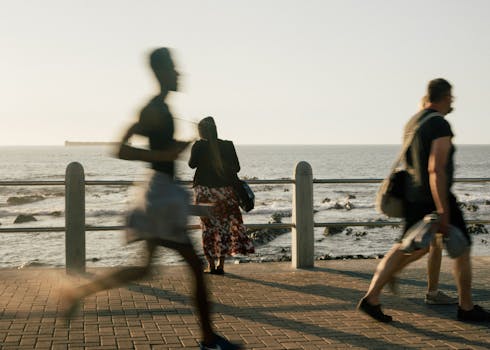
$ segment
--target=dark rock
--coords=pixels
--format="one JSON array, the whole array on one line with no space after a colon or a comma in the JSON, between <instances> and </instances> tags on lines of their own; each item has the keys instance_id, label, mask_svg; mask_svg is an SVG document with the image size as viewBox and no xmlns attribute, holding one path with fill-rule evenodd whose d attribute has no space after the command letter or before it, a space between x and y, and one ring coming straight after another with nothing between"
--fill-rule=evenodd
<instances>
[{"instance_id":1,"label":"dark rock","mask_svg":"<svg viewBox=\"0 0 490 350\"><path fill-rule=\"evenodd\" d=\"M331 199L327 197L323 199L322 203L328 203L332 200Z\"/></svg>"},{"instance_id":2,"label":"dark rock","mask_svg":"<svg viewBox=\"0 0 490 350\"><path fill-rule=\"evenodd\" d=\"M342 232L346 227L344 226L328 226L330 227L325 227L323 235L326 236L330 235L334 235Z\"/></svg>"},{"instance_id":3,"label":"dark rock","mask_svg":"<svg viewBox=\"0 0 490 350\"><path fill-rule=\"evenodd\" d=\"M356 196L351 194L348 194L347 197L347 199L356 199Z\"/></svg>"},{"instance_id":4,"label":"dark rock","mask_svg":"<svg viewBox=\"0 0 490 350\"><path fill-rule=\"evenodd\" d=\"M33 215L29 215L19 214L14 221L14 224L23 223L28 222L37 221L37 220Z\"/></svg>"},{"instance_id":5,"label":"dark rock","mask_svg":"<svg viewBox=\"0 0 490 350\"><path fill-rule=\"evenodd\" d=\"M93 258L87 259L87 261L92 262L97 262L101 260L100 258L95 257Z\"/></svg>"},{"instance_id":6,"label":"dark rock","mask_svg":"<svg viewBox=\"0 0 490 350\"><path fill-rule=\"evenodd\" d=\"M346 210L350 210L354 208L354 205L349 201L347 201L345 205L344 206L344 207Z\"/></svg>"},{"instance_id":7,"label":"dark rock","mask_svg":"<svg viewBox=\"0 0 490 350\"><path fill-rule=\"evenodd\" d=\"M351 235L353 233L353 229L349 227L349 228L346 229L346 233L344 234L348 235Z\"/></svg>"},{"instance_id":8,"label":"dark rock","mask_svg":"<svg viewBox=\"0 0 490 350\"><path fill-rule=\"evenodd\" d=\"M471 234L477 235L478 234L488 234L489 232L485 226L486 225L480 224L471 224L467 226L468 233Z\"/></svg>"},{"instance_id":9,"label":"dark rock","mask_svg":"<svg viewBox=\"0 0 490 350\"><path fill-rule=\"evenodd\" d=\"M357 237L363 237L367 235L367 231L363 231L359 232L355 232L354 236L355 235Z\"/></svg>"},{"instance_id":10,"label":"dark rock","mask_svg":"<svg viewBox=\"0 0 490 350\"><path fill-rule=\"evenodd\" d=\"M291 211L276 211L278 212L274 212L271 216L271 221L270 219L269 223L282 223L282 218L289 217L293 216Z\"/></svg>"},{"instance_id":11,"label":"dark rock","mask_svg":"<svg viewBox=\"0 0 490 350\"><path fill-rule=\"evenodd\" d=\"M336 202L333 207L333 209L344 209L344 206L341 204L337 202Z\"/></svg>"},{"instance_id":12,"label":"dark rock","mask_svg":"<svg viewBox=\"0 0 490 350\"><path fill-rule=\"evenodd\" d=\"M478 205L470 203L458 202L458 206L462 209L465 209L469 211L470 212L475 212L479 209Z\"/></svg>"},{"instance_id":13,"label":"dark rock","mask_svg":"<svg viewBox=\"0 0 490 350\"><path fill-rule=\"evenodd\" d=\"M383 255L364 255L360 254L352 255L345 255L333 256L329 254L325 254L316 258L316 260L339 260L360 259L379 259L383 258Z\"/></svg>"},{"instance_id":14,"label":"dark rock","mask_svg":"<svg viewBox=\"0 0 490 350\"><path fill-rule=\"evenodd\" d=\"M50 213L51 216L60 217L62 215L62 211L54 211Z\"/></svg>"},{"instance_id":15,"label":"dark rock","mask_svg":"<svg viewBox=\"0 0 490 350\"><path fill-rule=\"evenodd\" d=\"M490 200L485 200L485 205L490 205Z\"/></svg>"},{"instance_id":16,"label":"dark rock","mask_svg":"<svg viewBox=\"0 0 490 350\"><path fill-rule=\"evenodd\" d=\"M263 229L248 229L246 234L253 242L254 246L257 246L265 244L273 240L280 235L281 235L291 230L286 228L280 229L270 229L267 228ZM285 212L276 212L272 214L271 219L268 223L282 223L282 217L291 217L291 212L283 211Z\"/></svg>"},{"instance_id":17,"label":"dark rock","mask_svg":"<svg viewBox=\"0 0 490 350\"><path fill-rule=\"evenodd\" d=\"M269 185L263 185L261 186L255 186L253 190L255 192L268 192L272 190L273 190L273 186Z\"/></svg>"},{"instance_id":18,"label":"dark rock","mask_svg":"<svg viewBox=\"0 0 490 350\"><path fill-rule=\"evenodd\" d=\"M9 197L7 200L7 204L12 205L19 205L31 203L43 200L46 197L39 195L30 195L32 196L13 197Z\"/></svg>"}]
</instances>

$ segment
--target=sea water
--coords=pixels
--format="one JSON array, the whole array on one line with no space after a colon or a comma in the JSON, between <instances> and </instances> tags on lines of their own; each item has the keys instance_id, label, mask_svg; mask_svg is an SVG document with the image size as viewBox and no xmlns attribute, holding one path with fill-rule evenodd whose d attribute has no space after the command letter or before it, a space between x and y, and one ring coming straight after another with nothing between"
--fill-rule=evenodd
<instances>
[{"instance_id":1,"label":"sea water","mask_svg":"<svg viewBox=\"0 0 490 350\"><path fill-rule=\"evenodd\" d=\"M295 164L300 160L311 163L315 179L382 178L386 176L400 148L396 145L325 145L311 146L289 145L236 145L241 167L240 176L246 178L271 179L293 178ZM145 181L149 173L147 165L141 162L119 160L114 157L114 149L108 146L18 146L12 147L0 147L0 181L28 181L63 180L69 162L79 161L84 167L86 180L116 180ZM0 227L64 227L64 186L0 186ZM374 196L379 184L314 184L314 198L315 222L349 221L372 221L385 218L374 210ZM64 266L64 233L0 233L0 267L14 267L30 265ZM376 228L354 227L339 234L324 236L324 228L315 228L315 254L317 258L327 255L334 256L358 255L371 256L385 253L401 233L399 228L386 227ZM139 186L91 186L86 186L86 225L108 226L124 224L124 214L131 206ZM141 243L125 245L123 232L86 232L87 266L106 266L127 265L139 258ZM243 215L245 223L268 223L274 213L281 213L284 222L291 222L292 184L271 185L270 184L251 185L256 195L256 205L254 210ZM456 178L490 178L490 145L459 145L455 154ZM454 190L459 200L465 204L464 214L467 219L488 219L490 215L490 182L476 183L455 183ZM285 233L272 241L257 247L256 254L240 260L265 261L286 259L290 256L291 234ZM473 255L490 255L490 234L480 234L473 237ZM179 256L167 249L161 249L156 259L156 264L178 264L184 262ZM177 163L177 177L182 180L192 180L193 170L187 166L188 152ZM22 214L33 215L37 221L20 224L13 224L16 217ZM189 232L197 249L201 253L200 231ZM191 223L199 223L198 218L191 218Z\"/></svg>"}]
</instances>

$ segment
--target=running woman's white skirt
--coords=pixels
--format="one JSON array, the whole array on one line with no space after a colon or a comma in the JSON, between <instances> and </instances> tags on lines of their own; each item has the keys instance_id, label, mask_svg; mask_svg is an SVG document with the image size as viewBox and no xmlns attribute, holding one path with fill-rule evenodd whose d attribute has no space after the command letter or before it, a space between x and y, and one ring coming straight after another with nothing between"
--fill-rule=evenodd
<instances>
[{"instance_id":1,"label":"running woman's white skirt","mask_svg":"<svg viewBox=\"0 0 490 350\"><path fill-rule=\"evenodd\" d=\"M185 189L175 183L170 176L161 172L155 171L151 177L145 192L139 197L137 207L128 213L127 220L127 225L126 236L128 243L139 240L152 239L161 239L178 243L187 244L192 244L186 230L190 196Z\"/></svg>"}]
</instances>

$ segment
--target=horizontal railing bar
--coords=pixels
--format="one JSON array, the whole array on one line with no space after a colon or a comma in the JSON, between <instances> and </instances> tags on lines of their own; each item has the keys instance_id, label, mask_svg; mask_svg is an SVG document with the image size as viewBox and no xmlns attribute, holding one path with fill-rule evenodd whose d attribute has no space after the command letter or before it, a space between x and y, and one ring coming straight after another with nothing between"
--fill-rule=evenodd
<instances>
[{"instance_id":1,"label":"horizontal railing bar","mask_svg":"<svg viewBox=\"0 0 490 350\"><path fill-rule=\"evenodd\" d=\"M50 181L0 181L0 186L51 186L49 185L58 186L65 186L65 180L52 180ZM144 181L116 180L86 180L84 185L107 185L128 186L136 184L143 184L147 182ZM261 180L257 179L251 180L244 180L249 184L294 184L294 179L265 179ZM180 184L185 185L191 185L193 181L187 180L183 181L176 181Z\"/></svg>"},{"instance_id":2,"label":"horizontal railing bar","mask_svg":"<svg viewBox=\"0 0 490 350\"><path fill-rule=\"evenodd\" d=\"M313 183L316 184L341 183L378 183L382 181L383 181L383 179L379 179L373 178L375 179L313 179Z\"/></svg>"},{"instance_id":3,"label":"horizontal railing bar","mask_svg":"<svg viewBox=\"0 0 490 350\"><path fill-rule=\"evenodd\" d=\"M457 182L464 182L475 183L486 182L490 182L490 178L455 178L454 181Z\"/></svg>"},{"instance_id":4,"label":"horizontal railing bar","mask_svg":"<svg viewBox=\"0 0 490 350\"><path fill-rule=\"evenodd\" d=\"M318 222L314 223L314 227L354 226L365 226L369 227L384 226L394 226L401 225L403 221L345 221L338 222ZM44 232L64 232L66 227L25 227L23 228L0 228L0 233L21 233ZM257 224L246 224L245 226L249 229L261 229L265 228L270 229L288 229L294 227L294 224L290 223ZM86 231L115 231L124 230L125 226L120 225L116 226L90 226L86 226ZM490 220L481 220L478 219L474 220L466 220L466 224L482 224L486 225L490 224ZM186 229L193 230L200 229L200 225L188 225Z\"/></svg>"},{"instance_id":5,"label":"horizontal railing bar","mask_svg":"<svg viewBox=\"0 0 490 350\"><path fill-rule=\"evenodd\" d=\"M314 227L318 227L341 226L366 226L370 227L381 226L385 226L402 225L403 221L370 221L365 222L359 221L360 222L350 221L346 221L344 222L318 222L314 223ZM478 219L474 220L465 220L466 224L486 224L484 225L490 224L490 220L481 220Z\"/></svg>"},{"instance_id":6,"label":"horizontal railing bar","mask_svg":"<svg viewBox=\"0 0 490 350\"><path fill-rule=\"evenodd\" d=\"M277 229L292 228L294 224L288 223L276 223L272 224L246 224L245 226L249 229L262 229L260 228ZM121 230L125 229L125 226L86 226L86 231L112 231ZM193 225L188 225L187 228L189 230L194 230L201 229L201 226L197 224Z\"/></svg>"},{"instance_id":7,"label":"horizontal railing bar","mask_svg":"<svg viewBox=\"0 0 490 350\"><path fill-rule=\"evenodd\" d=\"M145 181L128 181L120 180L122 181L116 180L86 180L85 183L87 185L129 185L145 183ZM251 180L244 180L249 184L293 184L295 180L289 179L266 179L262 180L256 179ZM180 184L185 185L191 185L193 181L188 180L184 181L176 181Z\"/></svg>"},{"instance_id":8,"label":"horizontal railing bar","mask_svg":"<svg viewBox=\"0 0 490 350\"><path fill-rule=\"evenodd\" d=\"M368 226L372 227L379 226L386 226L399 225L403 223L403 221L379 221L374 222L370 221L363 222L363 221L347 221L343 222L318 222L314 223L314 227L328 227L333 226L331 227L340 226Z\"/></svg>"},{"instance_id":9,"label":"horizontal railing bar","mask_svg":"<svg viewBox=\"0 0 490 350\"><path fill-rule=\"evenodd\" d=\"M0 233L21 233L44 232L65 232L65 227L24 227L22 228L0 228ZM260 229L264 228L273 229L279 229L292 228L294 225L291 223L273 223L271 224L246 224L245 226L250 229ZM124 230L125 226L120 225L116 226L91 226L89 225L85 227L85 231L115 231ZM186 229L192 230L201 229L200 225L188 225Z\"/></svg>"},{"instance_id":10,"label":"horizontal railing bar","mask_svg":"<svg viewBox=\"0 0 490 350\"><path fill-rule=\"evenodd\" d=\"M0 228L0 233L28 233L37 232L35 233L42 232L64 232L66 231L65 227L31 227L15 228L11 227L13 228Z\"/></svg>"},{"instance_id":11,"label":"horizontal railing bar","mask_svg":"<svg viewBox=\"0 0 490 350\"><path fill-rule=\"evenodd\" d=\"M144 181L137 181L117 180L86 180L84 185L114 185L125 186L129 186L137 184L142 184L146 182Z\"/></svg>"},{"instance_id":12,"label":"horizontal railing bar","mask_svg":"<svg viewBox=\"0 0 490 350\"><path fill-rule=\"evenodd\" d=\"M64 186L66 181L62 180L48 180L46 181L0 181L0 186L57 186L61 185Z\"/></svg>"},{"instance_id":13,"label":"horizontal railing bar","mask_svg":"<svg viewBox=\"0 0 490 350\"><path fill-rule=\"evenodd\" d=\"M65 185L65 180L49 180L47 181L0 181L0 186L58 186ZM365 179L313 179L314 184L345 183L378 183L384 180L380 178L367 178ZM86 180L85 185L122 185L127 186L145 183L145 181L112 180ZM294 184L294 179L252 179L248 180L244 180L250 184ZM477 183L490 182L490 178L457 178L453 180L456 182ZM178 183L186 185L191 185L193 181L188 180L184 181L178 181Z\"/></svg>"},{"instance_id":14,"label":"horizontal railing bar","mask_svg":"<svg viewBox=\"0 0 490 350\"><path fill-rule=\"evenodd\" d=\"M313 183L316 184L341 183L378 183L384 180L385 179L375 178L368 178L366 179L313 179ZM490 182L490 178L457 178L453 180L455 181L453 182L466 182L471 183Z\"/></svg>"}]
</instances>

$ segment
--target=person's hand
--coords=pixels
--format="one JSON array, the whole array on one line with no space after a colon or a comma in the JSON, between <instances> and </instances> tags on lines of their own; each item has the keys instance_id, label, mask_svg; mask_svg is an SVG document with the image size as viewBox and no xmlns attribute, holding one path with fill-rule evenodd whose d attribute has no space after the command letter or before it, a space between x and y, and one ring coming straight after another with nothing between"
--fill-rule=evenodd
<instances>
[{"instance_id":1,"label":"person's hand","mask_svg":"<svg viewBox=\"0 0 490 350\"><path fill-rule=\"evenodd\" d=\"M439 214L439 227L438 232L442 234L443 236L447 236L449 228L449 213L445 212Z\"/></svg>"},{"instance_id":2,"label":"person's hand","mask_svg":"<svg viewBox=\"0 0 490 350\"><path fill-rule=\"evenodd\" d=\"M129 160L131 159L130 156L132 149L132 147L126 144L121 144L118 151L116 155L118 159Z\"/></svg>"},{"instance_id":3,"label":"person's hand","mask_svg":"<svg viewBox=\"0 0 490 350\"><path fill-rule=\"evenodd\" d=\"M174 147L173 147L177 153L181 153L182 152L189 146L191 142L189 141L175 141Z\"/></svg>"}]
</instances>

